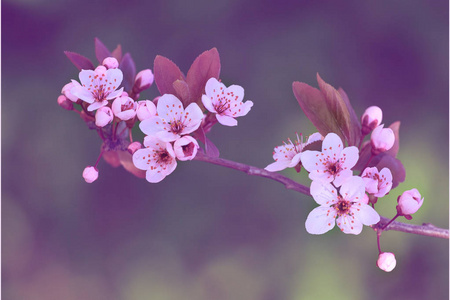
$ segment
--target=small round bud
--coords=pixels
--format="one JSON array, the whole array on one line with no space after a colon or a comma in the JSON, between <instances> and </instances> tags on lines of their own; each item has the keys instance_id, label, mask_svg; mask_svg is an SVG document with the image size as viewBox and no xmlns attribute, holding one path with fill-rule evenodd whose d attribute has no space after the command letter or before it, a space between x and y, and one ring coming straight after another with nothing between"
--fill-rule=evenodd
<instances>
[{"instance_id":1,"label":"small round bud","mask_svg":"<svg viewBox=\"0 0 450 300\"><path fill-rule=\"evenodd\" d=\"M96 126L101 127L103 127L110 123L113 120L114 116L112 111L109 107L105 106L98 109L95 115L95 122Z\"/></svg>"},{"instance_id":2,"label":"small round bud","mask_svg":"<svg viewBox=\"0 0 450 300\"><path fill-rule=\"evenodd\" d=\"M105 66L99 65L101 66L99 66L94 70L96 75L102 76L106 76L106 72L107 70Z\"/></svg>"},{"instance_id":3,"label":"small round bud","mask_svg":"<svg viewBox=\"0 0 450 300\"><path fill-rule=\"evenodd\" d=\"M119 64L116 58L112 57L108 57L104 59L102 64L108 69L114 69L118 68Z\"/></svg>"},{"instance_id":4,"label":"small round bud","mask_svg":"<svg viewBox=\"0 0 450 300\"><path fill-rule=\"evenodd\" d=\"M133 155L136 151L142 148L142 144L139 142L136 141L132 143L127 147L128 152Z\"/></svg>"},{"instance_id":5,"label":"small round bud","mask_svg":"<svg viewBox=\"0 0 450 300\"><path fill-rule=\"evenodd\" d=\"M66 96L62 95L60 95L57 99L58 104L64 109L69 110L69 111L73 110L73 102L69 100Z\"/></svg>"},{"instance_id":6,"label":"small round bud","mask_svg":"<svg viewBox=\"0 0 450 300\"><path fill-rule=\"evenodd\" d=\"M148 119L156 115L157 112L156 107L156 106L152 101L148 100L143 100L138 102L137 115L138 119L141 121Z\"/></svg>"},{"instance_id":7,"label":"small round bud","mask_svg":"<svg viewBox=\"0 0 450 300\"><path fill-rule=\"evenodd\" d=\"M116 98L112 104L112 110L115 116L120 119L124 121L130 120L130 119L134 118L136 114L137 104L134 100L127 96L122 95L121 97Z\"/></svg>"},{"instance_id":8,"label":"small round bud","mask_svg":"<svg viewBox=\"0 0 450 300\"><path fill-rule=\"evenodd\" d=\"M87 166L84 170L82 175L85 180L87 183L91 183L98 179L98 172L97 168L96 168L92 166Z\"/></svg>"},{"instance_id":9,"label":"small round bud","mask_svg":"<svg viewBox=\"0 0 450 300\"><path fill-rule=\"evenodd\" d=\"M178 160L184 161L191 160L196 156L199 147L198 143L193 137L189 136L184 136L175 141L174 146L174 151L176 156Z\"/></svg>"},{"instance_id":10,"label":"small round bud","mask_svg":"<svg viewBox=\"0 0 450 300\"><path fill-rule=\"evenodd\" d=\"M362 132L364 136L371 132L373 130L380 124L381 124L382 118L382 111L379 107L375 106L370 106L372 107L367 108L361 118Z\"/></svg>"},{"instance_id":11,"label":"small round bud","mask_svg":"<svg viewBox=\"0 0 450 300\"><path fill-rule=\"evenodd\" d=\"M67 98L73 102L77 102L78 98L78 97L73 95L71 92L71 90L75 87L75 83L71 82L67 84L62 88L62 89L61 93L67 97ZM77 85L78 84L79 86L79 83L75 81Z\"/></svg>"},{"instance_id":12,"label":"small round bud","mask_svg":"<svg viewBox=\"0 0 450 300\"><path fill-rule=\"evenodd\" d=\"M140 71L136 76L134 85L133 90L136 94L141 92L144 90L148 89L152 84L154 80L154 76L151 70L150 69L147 69Z\"/></svg>"},{"instance_id":13,"label":"small round bud","mask_svg":"<svg viewBox=\"0 0 450 300\"><path fill-rule=\"evenodd\" d=\"M379 153L387 151L393 147L395 140L395 135L392 129L390 128L384 128L383 129L384 125L380 125L373 130L371 137L372 153L375 155L379 154Z\"/></svg>"},{"instance_id":14,"label":"small round bud","mask_svg":"<svg viewBox=\"0 0 450 300\"><path fill-rule=\"evenodd\" d=\"M397 208L398 213L405 216L405 215L409 215L413 214L418 211L418 210L422 205L424 200L425 199L421 197L421 195L417 189L413 189L406 191L397 199L398 203Z\"/></svg>"},{"instance_id":15,"label":"small round bud","mask_svg":"<svg viewBox=\"0 0 450 300\"><path fill-rule=\"evenodd\" d=\"M379 253L379 257L377 261L377 266L382 270L386 272L390 272L394 269L396 265L396 261L395 256L393 253L388 252L384 252L380 254Z\"/></svg>"}]
</instances>

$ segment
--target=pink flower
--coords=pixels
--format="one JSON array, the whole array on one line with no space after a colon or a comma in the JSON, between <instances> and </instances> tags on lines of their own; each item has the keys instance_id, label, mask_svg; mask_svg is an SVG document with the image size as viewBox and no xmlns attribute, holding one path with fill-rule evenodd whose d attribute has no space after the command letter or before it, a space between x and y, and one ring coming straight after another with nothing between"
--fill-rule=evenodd
<instances>
[{"instance_id":1,"label":"pink flower","mask_svg":"<svg viewBox=\"0 0 450 300\"><path fill-rule=\"evenodd\" d=\"M384 252L379 254L379 257L377 261L377 266L382 270L386 272L390 272L394 269L396 265L396 261L395 256L393 253L388 252Z\"/></svg>"},{"instance_id":2,"label":"pink flower","mask_svg":"<svg viewBox=\"0 0 450 300\"><path fill-rule=\"evenodd\" d=\"M144 140L144 144L145 148L137 150L133 155L133 164L139 169L146 170L146 179L148 182L155 183L159 182L174 171L177 165L174 151L171 143L163 141L153 136L147 136Z\"/></svg>"},{"instance_id":3,"label":"pink flower","mask_svg":"<svg viewBox=\"0 0 450 300\"><path fill-rule=\"evenodd\" d=\"M304 151L301 155L301 162L305 169L310 172L309 177L312 180L320 180L326 182L333 182L336 187L340 186L345 180L353 175L351 168L355 165L359 157L358 148L354 146L343 148L343 144L339 136L334 133L330 133L323 139L322 152L318 151Z\"/></svg>"},{"instance_id":4,"label":"pink flower","mask_svg":"<svg viewBox=\"0 0 450 300\"><path fill-rule=\"evenodd\" d=\"M192 160L196 155L199 147L198 143L195 139L190 136L183 136L175 141L174 146L174 151L177 158L178 159L182 161Z\"/></svg>"},{"instance_id":5,"label":"pink flower","mask_svg":"<svg viewBox=\"0 0 450 300\"><path fill-rule=\"evenodd\" d=\"M413 214L418 211L418 210L422 205L424 200L425 199L421 197L421 195L417 189L413 189L406 191L396 200L398 201L397 210L401 215L409 215Z\"/></svg>"},{"instance_id":6,"label":"pink flower","mask_svg":"<svg viewBox=\"0 0 450 300\"><path fill-rule=\"evenodd\" d=\"M96 126L101 127L103 127L110 123L113 120L114 116L112 110L108 107L104 106L106 107L100 107L97 111L95 115L95 122Z\"/></svg>"},{"instance_id":7,"label":"pink flower","mask_svg":"<svg viewBox=\"0 0 450 300\"><path fill-rule=\"evenodd\" d=\"M137 116L140 121L151 118L151 117L156 116L157 113L156 106L152 101L148 100L141 100L143 101L138 101Z\"/></svg>"},{"instance_id":8,"label":"pink flower","mask_svg":"<svg viewBox=\"0 0 450 300\"><path fill-rule=\"evenodd\" d=\"M198 129L204 116L199 106L195 103L189 104L186 109L183 109L183 105L179 99L173 95L169 94L165 94L159 98L157 105L157 111L158 115L145 120L140 123L139 127L146 135L155 136L164 141L169 142L176 140L182 136L193 132Z\"/></svg>"},{"instance_id":9,"label":"pink flower","mask_svg":"<svg viewBox=\"0 0 450 300\"><path fill-rule=\"evenodd\" d=\"M83 70L79 73L80 85L75 80L71 80L74 85L70 92L75 96L84 101L90 104L87 109L89 111L93 111L108 104L108 100L114 99L122 94L123 88L116 90L121 84L123 77L122 71L119 69L111 69L107 70L102 66L98 66L95 71L91 70Z\"/></svg>"},{"instance_id":10,"label":"pink flower","mask_svg":"<svg viewBox=\"0 0 450 300\"><path fill-rule=\"evenodd\" d=\"M124 121L129 120L135 117L136 114L137 104L134 100L126 95L122 95L114 100L112 104L112 110L115 116L120 119Z\"/></svg>"},{"instance_id":11,"label":"pink flower","mask_svg":"<svg viewBox=\"0 0 450 300\"><path fill-rule=\"evenodd\" d=\"M82 175L85 180L87 183L91 183L98 179L98 172L97 168L96 168L92 166L89 166L85 168Z\"/></svg>"},{"instance_id":12,"label":"pink flower","mask_svg":"<svg viewBox=\"0 0 450 300\"><path fill-rule=\"evenodd\" d=\"M395 136L393 130L390 128L384 128L383 129L384 125L380 125L374 129L372 133L371 138L372 151L375 155L388 150L391 149L394 144L395 140Z\"/></svg>"},{"instance_id":13,"label":"pink flower","mask_svg":"<svg viewBox=\"0 0 450 300\"><path fill-rule=\"evenodd\" d=\"M377 167L370 167L365 169L361 175L365 183L365 188L367 193L372 194L376 197L383 197L391 190L392 186L392 179L393 179L391 171L387 168L383 168L379 173Z\"/></svg>"},{"instance_id":14,"label":"pink flower","mask_svg":"<svg viewBox=\"0 0 450 300\"><path fill-rule=\"evenodd\" d=\"M365 136L369 133L381 123L382 119L382 111L379 107L375 106L370 106L372 107L367 108L361 118L362 132Z\"/></svg>"},{"instance_id":15,"label":"pink flower","mask_svg":"<svg viewBox=\"0 0 450 300\"><path fill-rule=\"evenodd\" d=\"M377 212L371 207L363 202L364 196L364 182L360 177L352 176L343 183L339 191L330 183L319 181L312 181L310 189L311 195L320 206L312 210L308 216L305 224L307 232L311 234L322 234L334 228L336 222L341 231L348 234L359 234L362 230L362 225L372 225L378 223L380 218Z\"/></svg>"},{"instance_id":16,"label":"pink flower","mask_svg":"<svg viewBox=\"0 0 450 300\"><path fill-rule=\"evenodd\" d=\"M77 102L78 98L78 97L72 94L71 91L73 87L77 86L81 86L78 82L74 81L67 84L63 87L61 93L67 97L67 98L73 102Z\"/></svg>"},{"instance_id":17,"label":"pink flower","mask_svg":"<svg viewBox=\"0 0 450 300\"><path fill-rule=\"evenodd\" d=\"M211 112L216 114L216 117L219 123L226 126L236 126L237 122L234 118L236 117L245 116L250 110L253 105L253 101L247 101L243 104L244 90L241 86L236 85L232 85L227 88L225 85L214 78L210 78L206 83L205 90L206 95L202 95L202 102L206 109Z\"/></svg>"},{"instance_id":18,"label":"pink flower","mask_svg":"<svg viewBox=\"0 0 450 300\"><path fill-rule=\"evenodd\" d=\"M146 69L141 71L136 75L135 82L133 88L133 92L134 90L137 94L144 90L148 89L152 84L154 80L154 76L151 70L150 69Z\"/></svg>"},{"instance_id":19,"label":"pink flower","mask_svg":"<svg viewBox=\"0 0 450 300\"><path fill-rule=\"evenodd\" d=\"M295 145L289 138L288 141L290 143L284 143L284 145L281 145L274 148L273 157L275 161L274 163L268 165L265 169L268 171L273 172L280 171L286 168L291 167L296 167L300 162L300 157L304 147L309 144L316 141L323 139L320 133L313 133L308 139L306 143L303 143L303 136L301 136L301 140L297 135L297 141L295 141Z\"/></svg>"},{"instance_id":20,"label":"pink flower","mask_svg":"<svg viewBox=\"0 0 450 300\"><path fill-rule=\"evenodd\" d=\"M104 59L102 65L106 67L108 69L114 69L118 68L119 64L116 58L112 57L108 57Z\"/></svg>"}]
</instances>

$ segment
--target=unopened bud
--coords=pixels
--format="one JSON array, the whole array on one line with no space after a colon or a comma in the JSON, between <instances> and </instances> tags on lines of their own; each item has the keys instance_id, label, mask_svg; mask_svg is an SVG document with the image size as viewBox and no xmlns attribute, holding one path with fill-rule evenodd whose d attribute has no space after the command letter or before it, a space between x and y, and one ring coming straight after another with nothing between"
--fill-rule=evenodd
<instances>
[{"instance_id":1,"label":"unopened bud","mask_svg":"<svg viewBox=\"0 0 450 300\"><path fill-rule=\"evenodd\" d=\"M394 269L396 265L396 261L395 256L393 253L388 252L384 252L380 254L379 253L379 257L377 261L377 266L382 270L386 272L390 272Z\"/></svg>"},{"instance_id":2,"label":"unopened bud","mask_svg":"<svg viewBox=\"0 0 450 300\"><path fill-rule=\"evenodd\" d=\"M136 141L136 142L131 143L127 148L128 152L133 155L136 151L142 148L142 144L141 143Z\"/></svg>"},{"instance_id":3,"label":"unopened bud","mask_svg":"<svg viewBox=\"0 0 450 300\"><path fill-rule=\"evenodd\" d=\"M74 81L67 84L63 87L61 93L67 97L65 98L67 98L73 102L77 102L78 98L78 97L73 95L71 92L71 91L75 86L80 85L78 82Z\"/></svg>"},{"instance_id":4,"label":"unopened bud","mask_svg":"<svg viewBox=\"0 0 450 300\"><path fill-rule=\"evenodd\" d=\"M182 161L192 160L196 155L199 147L198 143L193 137L189 136L184 136L175 141L174 146L174 151L177 158L178 159Z\"/></svg>"},{"instance_id":5,"label":"unopened bud","mask_svg":"<svg viewBox=\"0 0 450 300\"><path fill-rule=\"evenodd\" d=\"M84 170L82 175L85 180L87 183L91 183L98 179L98 172L97 168L96 168L92 166L87 166Z\"/></svg>"},{"instance_id":6,"label":"unopened bud","mask_svg":"<svg viewBox=\"0 0 450 300\"><path fill-rule=\"evenodd\" d=\"M112 111L110 107L105 106L98 109L95 115L95 122L96 126L101 127L103 127L110 123L113 120L114 116Z\"/></svg>"},{"instance_id":7,"label":"unopened bud","mask_svg":"<svg viewBox=\"0 0 450 300\"><path fill-rule=\"evenodd\" d=\"M108 69L114 69L118 68L119 64L116 58L112 57L108 57L104 59L102 64Z\"/></svg>"},{"instance_id":8,"label":"unopened bud","mask_svg":"<svg viewBox=\"0 0 450 300\"><path fill-rule=\"evenodd\" d=\"M373 130L371 137L372 153L375 155L388 150L391 149L394 144L395 140L395 135L392 129L390 128L384 128L383 129L384 125L380 125Z\"/></svg>"},{"instance_id":9,"label":"unopened bud","mask_svg":"<svg viewBox=\"0 0 450 300\"><path fill-rule=\"evenodd\" d=\"M60 95L57 99L58 104L64 109L69 110L69 111L73 110L73 102L69 100L66 96L62 95Z\"/></svg>"},{"instance_id":10,"label":"unopened bud","mask_svg":"<svg viewBox=\"0 0 450 300\"><path fill-rule=\"evenodd\" d=\"M402 195L398 197L397 202L398 200L397 210L399 214L404 215L404 216L413 214L418 211L418 210L422 205L424 200L425 199L421 197L421 195L417 189L410 189L412 190L405 191Z\"/></svg>"},{"instance_id":11,"label":"unopened bud","mask_svg":"<svg viewBox=\"0 0 450 300\"><path fill-rule=\"evenodd\" d=\"M148 100L138 101L137 116L140 121L147 119L148 119L156 115L157 113L156 106L152 101Z\"/></svg>"},{"instance_id":12,"label":"unopened bud","mask_svg":"<svg viewBox=\"0 0 450 300\"><path fill-rule=\"evenodd\" d=\"M141 92L144 90L148 89L152 84L154 80L154 76L151 70L150 69L146 69L141 71L136 75L135 82L133 88L134 93L136 94Z\"/></svg>"},{"instance_id":13,"label":"unopened bud","mask_svg":"<svg viewBox=\"0 0 450 300\"><path fill-rule=\"evenodd\" d=\"M373 130L380 124L381 124L382 118L382 111L379 107L375 106L370 106L372 107L367 108L361 118L362 132L364 136L368 134Z\"/></svg>"},{"instance_id":14,"label":"unopened bud","mask_svg":"<svg viewBox=\"0 0 450 300\"><path fill-rule=\"evenodd\" d=\"M115 116L120 119L124 121L130 120L130 119L134 118L136 114L137 104L134 100L127 96L122 95L121 97L116 98L112 104L112 110Z\"/></svg>"}]
</instances>

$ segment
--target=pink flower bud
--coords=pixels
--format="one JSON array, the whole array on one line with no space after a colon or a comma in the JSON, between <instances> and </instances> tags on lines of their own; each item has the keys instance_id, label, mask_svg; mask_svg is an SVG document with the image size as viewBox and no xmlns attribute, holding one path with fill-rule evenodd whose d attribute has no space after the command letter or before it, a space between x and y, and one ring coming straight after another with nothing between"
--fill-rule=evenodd
<instances>
[{"instance_id":1,"label":"pink flower bud","mask_svg":"<svg viewBox=\"0 0 450 300\"><path fill-rule=\"evenodd\" d=\"M397 210L401 215L409 215L413 214L418 211L418 210L422 205L424 200L425 199L421 197L421 195L417 189L413 189L406 191L396 200L398 201Z\"/></svg>"},{"instance_id":2,"label":"pink flower bud","mask_svg":"<svg viewBox=\"0 0 450 300\"><path fill-rule=\"evenodd\" d=\"M119 64L116 58L112 57L108 57L104 59L102 64L108 69L114 69L118 68Z\"/></svg>"},{"instance_id":3,"label":"pink flower bud","mask_svg":"<svg viewBox=\"0 0 450 300\"><path fill-rule=\"evenodd\" d=\"M112 110L115 116L120 119L124 121L129 120L135 117L136 114L137 104L134 100L127 96L122 95L121 97L116 98L112 104Z\"/></svg>"},{"instance_id":4,"label":"pink flower bud","mask_svg":"<svg viewBox=\"0 0 450 300\"><path fill-rule=\"evenodd\" d=\"M103 76L106 76L106 72L107 70L105 66L99 65L101 66L99 66L94 70L96 75L101 76L99 77Z\"/></svg>"},{"instance_id":5,"label":"pink flower bud","mask_svg":"<svg viewBox=\"0 0 450 300\"><path fill-rule=\"evenodd\" d=\"M377 261L377 266L382 270L386 272L390 272L394 269L396 265L396 261L395 256L393 253L388 252L384 252L380 254L379 253L379 257Z\"/></svg>"},{"instance_id":6,"label":"pink flower bud","mask_svg":"<svg viewBox=\"0 0 450 300\"><path fill-rule=\"evenodd\" d=\"M151 70L147 69L140 71L136 76L133 90L135 93L139 93L144 90L149 88L152 84L154 80L154 76Z\"/></svg>"},{"instance_id":7,"label":"pink flower bud","mask_svg":"<svg viewBox=\"0 0 450 300\"><path fill-rule=\"evenodd\" d=\"M89 166L85 168L82 175L85 180L87 183L91 183L98 179L98 172L97 168L96 168L92 166Z\"/></svg>"},{"instance_id":8,"label":"pink flower bud","mask_svg":"<svg viewBox=\"0 0 450 300\"><path fill-rule=\"evenodd\" d=\"M77 82L75 81L67 84L63 87L61 93L67 97L67 98L73 102L77 102L78 98L79 97L75 96L71 93L71 89L75 87L75 86L79 86L81 85Z\"/></svg>"},{"instance_id":9,"label":"pink flower bud","mask_svg":"<svg viewBox=\"0 0 450 300\"><path fill-rule=\"evenodd\" d=\"M375 155L388 150L391 149L394 144L395 140L395 136L393 130L389 128L384 128L383 129L384 125L380 125L373 130L371 137L372 153Z\"/></svg>"},{"instance_id":10,"label":"pink flower bud","mask_svg":"<svg viewBox=\"0 0 450 300\"><path fill-rule=\"evenodd\" d=\"M199 148L198 142L193 138L190 136L184 136L175 141L174 146L174 151L177 158L177 159L182 161L191 160L196 156L198 148Z\"/></svg>"},{"instance_id":11,"label":"pink flower bud","mask_svg":"<svg viewBox=\"0 0 450 300\"><path fill-rule=\"evenodd\" d=\"M136 141L136 142L131 143L127 148L129 153L132 154L133 154L138 150L142 148L142 144L141 143Z\"/></svg>"},{"instance_id":12,"label":"pink flower bud","mask_svg":"<svg viewBox=\"0 0 450 300\"><path fill-rule=\"evenodd\" d=\"M369 133L374 129L381 123L382 119L382 111L379 107L375 106L370 106L372 107L367 108L361 118L362 131L363 135L367 135Z\"/></svg>"},{"instance_id":13,"label":"pink flower bud","mask_svg":"<svg viewBox=\"0 0 450 300\"><path fill-rule=\"evenodd\" d=\"M152 101L148 100L138 101L137 116L140 121L147 119L148 119L156 115L157 113L156 106Z\"/></svg>"},{"instance_id":14,"label":"pink flower bud","mask_svg":"<svg viewBox=\"0 0 450 300\"><path fill-rule=\"evenodd\" d=\"M95 124L99 127L103 127L110 123L113 120L114 116L112 111L109 107L105 106L98 109L95 115Z\"/></svg>"},{"instance_id":15,"label":"pink flower bud","mask_svg":"<svg viewBox=\"0 0 450 300\"><path fill-rule=\"evenodd\" d=\"M60 95L57 99L58 104L64 109L69 110L69 111L73 110L73 102L69 100L66 96L62 95Z\"/></svg>"}]
</instances>

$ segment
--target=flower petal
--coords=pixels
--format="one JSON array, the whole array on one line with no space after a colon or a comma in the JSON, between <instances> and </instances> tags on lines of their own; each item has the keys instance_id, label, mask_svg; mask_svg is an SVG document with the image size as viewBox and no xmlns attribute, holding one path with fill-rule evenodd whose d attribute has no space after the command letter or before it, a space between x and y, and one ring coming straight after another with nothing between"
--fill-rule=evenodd
<instances>
[{"instance_id":1,"label":"flower petal","mask_svg":"<svg viewBox=\"0 0 450 300\"><path fill-rule=\"evenodd\" d=\"M288 161L277 161L273 163L272 163L265 167L265 171L266 170L270 172L275 172L280 171L290 166Z\"/></svg>"},{"instance_id":2,"label":"flower petal","mask_svg":"<svg viewBox=\"0 0 450 300\"><path fill-rule=\"evenodd\" d=\"M184 111L182 103L178 98L173 95L169 94L164 94L164 95L160 97L158 101L157 108L158 116L162 119L166 121L171 121L175 119L178 120L181 116Z\"/></svg>"},{"instance_id":3,"label":"flower petal","mask_svg":"<svg viewBox=\"0 0 450 300\"><path fill-rule=\"evenodd\" d=\"M205 107L208 111L213 113L217 113L217 112L214 108L212 104L212 99L211 101L212 96L210 97L206 95L202 95L202 102Z\"/></svg>"},{"instance_id":4,"label":"flower petal","mask_svg":"<svg viewBox=\"0 0 450 300\"><path fill-rule=\"evenodd\" d=\"M347 234L353 234L357 235L361 233L363 226L363 224L357 219L353 216L347 215L346 214L337 218L336 222L338 226L341 230L342 231Z\"/></svg>"},{"instance_id":5,"label":"flower petal","mask_svg":"<svg viewBox=\"0 0 450 300\"><path fill-rule=\"evenodd\" d=\"M138 169L142 170L146 170L150 167L152 158L153 158L153 150L149 148L143 148L145 149L140 149L136 151L133 155L133 163Z\"/></svg>"},{"instance_id":6,"label":"flower petal","mask_svg":"<svg viewBox=\"0 0 450 300\"><path fill-rule=\"evenodd\" d=\"M321 152L317 151L314 151L308 150L301 153L301 161L304 168L310 173L318 169L324 169L324 167L321 162L320 160L320 156Z\"/></svg>"},{"instance_id":7,"label":"flower petal","mask_svg":"<svg viewBox=\"0 0 450 300\"><path fill-rule=\"evenodd\" d=\"M359 151L357 147L353 146L349 147L346 147L346 148L342 150L340 157L341 167L350 169L354 167L359 158Z\"/></svg>"},{"instance_id":8,"label":"flower petal","mask_svg":"<svg viewBox=\"0 0 450 300\"><path fill-rule=\"evenodd\" d=\"M343 144L341 139L337 134L333 133L328 133L324 139L323 141L322 148L322 152L326 155L330 155L328 156L333 157L335 153L338 159L343 148Z\"/></svg>"},{"instance_id":9,"label":"flower petal","mask_svg":"<svg viewBox=\"0 0 450 300\"><path fill-rule=\"evenodd\" d=\"M216 117L219 123L226 126L237 126L238 121L229 116L216 114Z\"/></svg>"},{"instance_id":10,"label":"flower petal","mask_svg":"<svg viewBox=\"0 0 450 300\"><path fill-rule=\"evenodd\" d=\"M368 226L371 225L378 223L380 221L380 217L378 213L370 206L366 204L361 203L357 203L352 206L351 210L356 218L363 224Z\"/></svg>"},{"instance_id":11,"label":"flower petal","mask_svg":"<svg viewBox=\"0 0 450 300\"><path fill-rule=\"evenodd\" d=\"M335 210L328 207L320 206L310 212L305 223L305 226L308 233L313 234L322 234L334 228L335 224Z\"/></svg>"},{"instance_id":12,"label":"flower petal","mask_svg":"<svg viewBox=\"0 0 450 300\"><path fill-rule=\"evenodd\" d=\"M331 206L332 204L337 203L338 199L337 190L329 183L321 181L313 181L310 187L310 191L311 195L316 202L321 205Z\"/></svg>"},{"instance_id":13,"label":"flower petal","mask_svg":"<svg viewBox=\"0 0 450 300\"><path fill-rule=\"evenodd\" d=\"M364 181L361 177L357 176L353 176L349 178L342 184L342 185L340 189L340 193L343 198L344 199L348 201L355 202L359 202L363 200L363 196L365 192L365 186Z\"/></svg>"}]
</instances>

